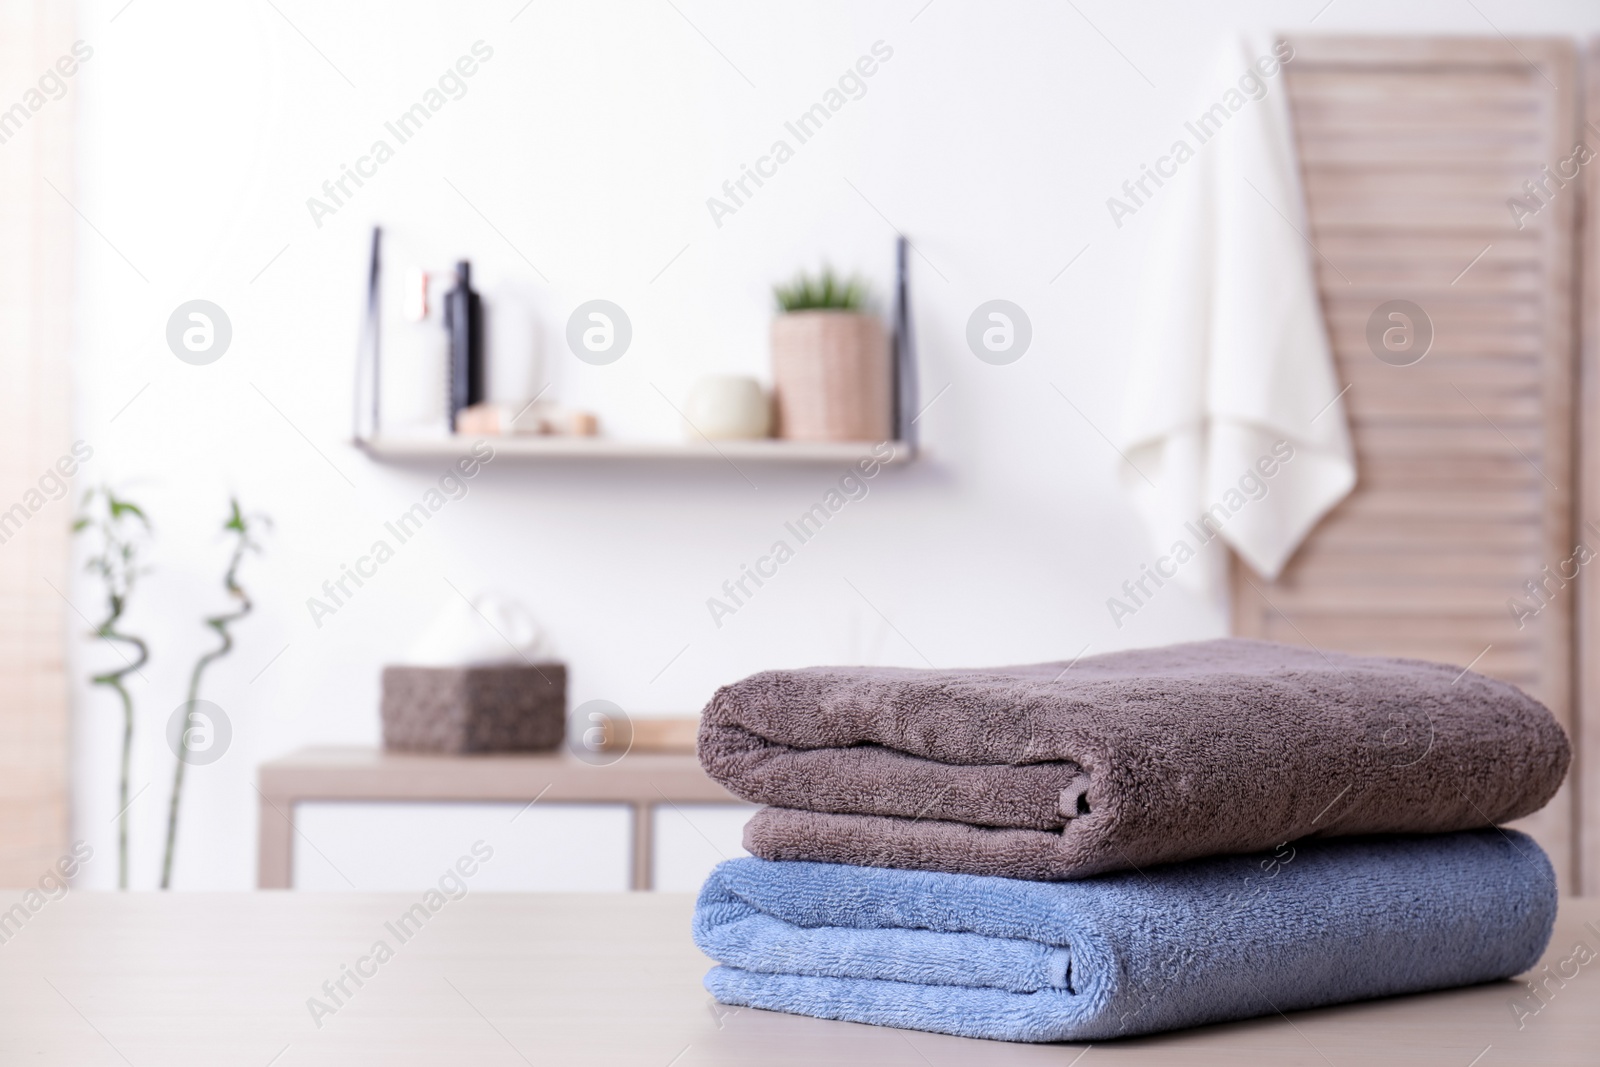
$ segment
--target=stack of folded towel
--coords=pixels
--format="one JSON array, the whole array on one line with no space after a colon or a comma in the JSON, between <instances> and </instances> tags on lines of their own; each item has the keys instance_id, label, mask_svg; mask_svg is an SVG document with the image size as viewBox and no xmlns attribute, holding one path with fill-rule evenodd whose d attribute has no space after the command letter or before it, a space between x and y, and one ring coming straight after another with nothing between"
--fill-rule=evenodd
<instances>
[{"instance_id":1,"label":"stack of folded towel","mask_svg":"<svg viewBox=\"0 0 1600 1067\"><path fill-rule=\"evenodd\" d=\"M700 894L693 928L698 945L718 963L706 987L725 1003L976 1037L1034 1041L1101 1039L1513 976L1535 963L1550 937L1557 897L1550 861L1528 836L1496 825L1537 811L1558 789L1570 759L1569 742L1547 709L1511 685L1452 667L1229 639L1017 668L948 671L840 667L764 672L719 690L703 715L699 751L708 773L742 798L767 804L746 827L748 857L719 865Z\"/></svg>"}]
</instances>

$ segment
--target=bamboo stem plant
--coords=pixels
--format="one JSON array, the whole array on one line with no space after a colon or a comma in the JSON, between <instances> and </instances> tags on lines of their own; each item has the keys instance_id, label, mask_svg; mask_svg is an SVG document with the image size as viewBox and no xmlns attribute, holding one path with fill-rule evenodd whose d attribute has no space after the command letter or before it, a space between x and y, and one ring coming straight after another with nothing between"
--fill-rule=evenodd
<instances>
[{"instance_id":1,"label":"bamboo stem plant","mask_svg":"<svg viewBox=\"0 0 1600 1067\"><path fill-rule=\"evenodd\" d=\"M235 539L230 561L223 578L224 591L237 605L234 610L209 617L204 624L217 633L220 643L197 659L191 673L185 709L192 708L199 695L202 679L207 667L233 650L233 639L228 627L252 613L253 604L247 592L238 582L238 571L247 552L260 551L260 544L253 538L253 529L266 524L265 518L245 516L236 499L231 499L230 514L222 529ZM181 731L168 814L160 886L164 890L170 888L175 853L180 805L191 735L189 724L186 720Z\"/></svg>"},{"instance_id":2,"label":"bamboo stem plant","mask_svg":"<svg viewBox=\"0 0 1600 1067\"><path fill-rule=\"evenodd\" d=\"M145 640L119 629L130 597L140 575L148 572L139 565L139 556L151 529L147 517L137 505L116 495L110 488L101 486L85 493L81 515L73 523L74 532L98 535L99 545L86 561L86 570L102 580L106 598L106 614L92 634L110 645L125 662L122 667L90 676L91 684L108 687L118 694L123 713L118 802L118 888L128 889L129 869L128 817L132 746L135 720L133 698L124 681L129 674L138 673L150 658ZM119 645L130 645L135 655L130 660Z\"/></svg>"}]
</instances>

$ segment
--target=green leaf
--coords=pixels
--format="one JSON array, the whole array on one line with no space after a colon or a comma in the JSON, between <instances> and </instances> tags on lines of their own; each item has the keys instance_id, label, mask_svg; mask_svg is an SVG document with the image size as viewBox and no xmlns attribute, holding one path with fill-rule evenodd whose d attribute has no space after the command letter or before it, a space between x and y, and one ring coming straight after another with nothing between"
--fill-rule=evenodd
<instances>
[{"instance_id":1,"label":"green leaf","mask_svg":"<svg viewBox=\"0 0 1600 1067\"><path fill-rule=\"evenodd\" d=\"M774 294L781 309L785 312L808 310L858 310L864 306L867 293L864 282L857 276L842 280L830 266L825 266L819 275L812 277L800 272L791 284L774 286Z\"/></svg>"}]
</instances>

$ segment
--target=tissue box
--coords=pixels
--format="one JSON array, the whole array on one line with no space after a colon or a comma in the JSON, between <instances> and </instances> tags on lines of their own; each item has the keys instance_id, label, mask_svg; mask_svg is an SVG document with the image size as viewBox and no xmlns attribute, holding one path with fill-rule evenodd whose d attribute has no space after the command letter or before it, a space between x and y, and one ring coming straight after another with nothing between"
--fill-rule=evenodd
<instances>
[{"instance_id":1,"label":"tissue box","mask_svg":"<svg viewBox=\"0 0 1600 1067\"><path fill-rule=\"evenodd\" d=\"M390 749L450 753L547 751L559 747L564 740L566 712L566 670L563 663L543 663L449 667L390 666L383 669L381 711L384 745Z\"/></svg>"}]
</instances>

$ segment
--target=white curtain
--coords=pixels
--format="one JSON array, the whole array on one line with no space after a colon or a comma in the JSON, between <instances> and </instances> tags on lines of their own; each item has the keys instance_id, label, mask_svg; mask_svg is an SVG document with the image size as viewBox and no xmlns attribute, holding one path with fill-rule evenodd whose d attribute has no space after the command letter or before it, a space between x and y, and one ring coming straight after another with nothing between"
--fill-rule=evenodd
<instances>
[{"instance_id":1,"label":"white curtain","mask_svg":"<svg viewBox=\"0 0 1600 1067\"><path fill-rule=\"evenodd\" d=\"M34 513L28 510L27 495L69 447L69 355L74 214L62 195L73 196L73 93L29 109L41 97L26 95L73 44L73 4L43 0L0 0L0 153L0 537L0 746L0 886L34 885L68 847L68 703L65 658L69 610L60 593L65 593L72 499L54 501Z\"/></svg>"}]
</instances>

